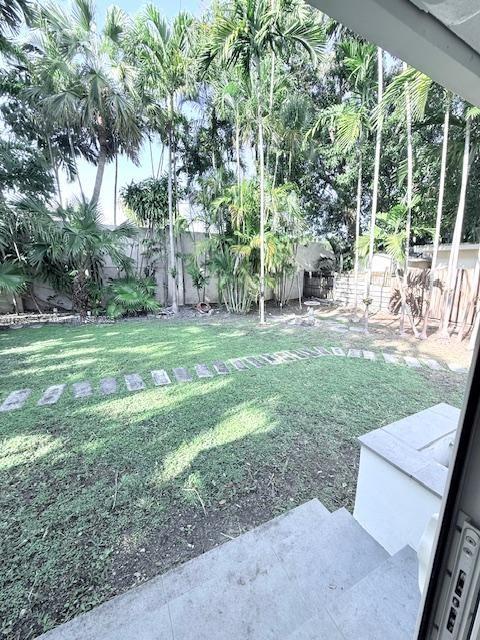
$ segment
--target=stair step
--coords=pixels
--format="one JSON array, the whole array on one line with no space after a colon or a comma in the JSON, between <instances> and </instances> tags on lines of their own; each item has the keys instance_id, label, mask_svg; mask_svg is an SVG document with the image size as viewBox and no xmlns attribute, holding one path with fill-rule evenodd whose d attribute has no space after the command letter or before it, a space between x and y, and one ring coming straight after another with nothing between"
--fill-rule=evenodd
<instances>
[{"instance_id":1,"label":"stair step","mask_svg":"<svg viewBox=\"0 0 480 640\"><path fill-rule=\"evenodd\" d=\"M249 531L174 569L163 576L165 592L168 599L172 599L212 579L219 580L232 570L241 571L248 570L248 566L257 566L258 562L277 561L271 546L299 532L300 535L312 527L320 527L325 520L331 516L330 512L317 499L313 499Z\"/></svg>"},{"instance_id":2,"label":"stair step","mask_svg":"<svg viewBox=\"0 0 480 640\"><path fill-rule=\"evenodd\" d=\"M318 500L312 500L196 558L173 570L119 596L43 636L44 640L153 640L223 640L228 637L243 640L376 640L407 640L399 631L409 630L414 623L418 602L409 595L410 586L415 583L416 558L410 548L392 557L370 537L344 508L331 514Z\"/></svg>"},{"instance_id":3,"label":"stair step","mask_svg":"<svg viewBox=\"0 0 480 640\"><path fill-rule=\"evenodd\" d=\"M295 581L308 604L315 611L326 608L346 591L383 563L389 556L385 549L372 538L357 522L346 509L342 508L323 520L319 527L310 527L294 531L292 535L272 543L275 551L282 563L289 577Z\"/></svg>"},{"instance_id":4,"label":"stair step","mask_svg":"<svg viewBox=\"0 0 480 640\"><path fill-rule=\"evenodd\" d=\"M347 640L412 640L414 633L416 620L420 603L420 594L417 582L417 558L413 549L406 547L389 558L361 581L345 593L329 607L329 612L343 636Z\"/></svg>"}]
</instances>

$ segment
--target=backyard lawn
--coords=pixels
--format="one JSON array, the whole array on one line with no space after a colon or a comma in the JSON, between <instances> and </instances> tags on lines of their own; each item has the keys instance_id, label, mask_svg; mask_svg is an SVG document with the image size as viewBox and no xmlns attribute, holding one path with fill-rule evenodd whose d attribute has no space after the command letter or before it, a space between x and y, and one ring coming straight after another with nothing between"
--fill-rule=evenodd
<instances>
[{"instance_id":1,"label":"backyard lawn","mask_svg":"<svg viewBox=\"0 0 480 640\"><path fill-rule=\"evenodd\" d=\"M260 329L248 319L225 321L141 321L96 326L27 328L0 334L0 403L12 390L32 387L33 393L21 409L0 414L1 549L0 588L0 616L3 638L31 638L55 625L314 496L331 509L353 506L358 460L357 436L367 431L442 401L460 406L465 383L465 376L342 357L321 357L243 371L159 387L153 385L150 370L172 368L233 358L309 346L361 346L381 353L374 337L336 334L325 329L279 325ZM41 394L50 384L69 383L57 405L36 406ZM95 391L90 398L73 399L71 383L89 379ZM120 388L114 396L100 396L97 383L109 375L117 378ZM122 376L139 372L147 389L128 393Z\"/></svg>"}]
</instances>

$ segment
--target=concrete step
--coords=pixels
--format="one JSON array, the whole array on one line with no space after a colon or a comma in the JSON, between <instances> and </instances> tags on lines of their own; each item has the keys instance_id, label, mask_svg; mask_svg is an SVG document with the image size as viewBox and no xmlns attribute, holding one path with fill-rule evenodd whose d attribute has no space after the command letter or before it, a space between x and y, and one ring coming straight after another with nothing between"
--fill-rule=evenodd
<instances>
[{"instance_id":1,"label":"concrete step","mask_svg":"<svg viewBox=\"0 0 480 640\"><path fill-rule=\"evenodd\" d=\"M414 633L416 620L420 603L420 595L417 579L418 564L416 554L410 547L406 547L387 560L333 603L329 610L330 614L345 640L407 640L412 640Z\"/></svg>"},{"instance_id":2,"label":"concrete step","mask_svg":"<svg viewBox=\"0 0 480 640\"><path fill-rule=\"evenodd\" d=\"M375 620L390 616L390 608L386 614L381 605L383 599L389 608L397 587L404 593L406 580L405 573L412 562L410 555L406 566L400 556L392 558L368 535L344 508L331 514L318 500L313 500L207 553L112 600L42 636L42 640L154 640L222 640L229 638L240 640L343 640L355 637L373 639L381 636L361 635L353 630L355 617L363 624L375 627ZM406 600L402 628L410 624L412 604ZM359 612L349 618L347 607ZM372 601L367 597L361 602L361 593L370 594Z\"/></svg>"},{"instance_id":3,"label":"concrete step","mask_svg":"<svg viewBox=\"0 0 480 640\"><path fill-rule=\"evenodd\" d=\"M289 577L296 582L306 602L315 613L326 608L346 591L362 579L389 557L388 553L358 524L347 510L342 508L323 521L319 527L310 527L295 530L293 534L278 541L273 541L273 546Z\"/></svg>"}]
</instances>

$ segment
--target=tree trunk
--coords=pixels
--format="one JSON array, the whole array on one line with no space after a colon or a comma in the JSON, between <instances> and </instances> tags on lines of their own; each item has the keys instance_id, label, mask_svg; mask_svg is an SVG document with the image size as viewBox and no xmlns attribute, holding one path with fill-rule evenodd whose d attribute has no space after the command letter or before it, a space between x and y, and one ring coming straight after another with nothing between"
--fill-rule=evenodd
<instances>
[{"instance_id":1,"label":"tree trunk","mask_svg":"<svg viewBox=\"0 0 480 640\"><path fill-rule=\"evenodd\" d=\"M99 199L104 173L106 162L106 148L104 143L100 142L100 150L98 158L97 170L96 175L93 193L92 195L91 202L92 205L97 205Z\"/></svg>"},{"instance_id":2,"label":"tree trunk","mask_svg":"<svg viewBox=\"0 0 480 640\"><path fill-rule=\"evenodd\" d=\"M258 87L258 109L257 116L258 138L259 172L260 204L260 291L259 302L260 324L265 324L265 195L264 146L263 123L263 118L260 95L261 88L260 65L260 61L258 61L257 71Z\"/></svg>"},{"instance_id":3,"label":"tree trunk","mask_svg":"<svg viewBox=\"0 0 480 640\"><path fill-rule=\"evenodd\" d=\"M381 48L377 48L378 72L378 91L377 100L378 108L376 139L372 196L372 205L370 227L370 236L368 260L368 267L366 276L365 297L365 331L368 332L368 324L371 284L372 268L374 248L376 219L378 200L378 196L382 134L383 116L381 106L383 95L383 52Z\"/></svg>"},{"instance_id":4,"label":"tree trunk","mask_svg":"<svg viewBox=\"0 0 480 640\"><path fill-rule=\"evenodd\" d=\"M63 208L63 201L61 191L59 175L58 164L57 159L54 154L48 135L47 136L47 143L49 152L50 160L54 173L55 177L56 187L59 207Z\"/></svg>"},{"instance_id":5,"label":"tree trunk","mask_svg":"<svg viewBox=\"0 0 480 640\"><path fill-rule=\"evenodd\" d=\"M68 130L68 135L70 150L74 164L76 177L80 191L80 194L83 202L85 202L85 198L83 189L78 168L77 160L73 143L70 130Z\"/></svg>"},{"instance_id":6,"label":"tree trunk","mask_svg":"<svg viewBox=\"0 0 480 640\"><path fill-rule=\"evenodd\" d=\"M237 182L239 190L241 186L241 173L240 150L240 131L239 118L237 113L235 120L235 144L236 158L237 178Z\"/></svg>"},{"instance_id":7,"label":"tree trunk","mask_svg":"<svg viewBox=\"0 0 480 640\"><path fill-rule=\"evenodd\" d=\"M450 256L449 260L444 305L441 321L440 332L440 337L449 337L449 323L453 305L454 293L457 275L459 248L461 240L463 227L463 222L465 210L466 192L468 180L470 153L470 137L471 121L467 116L466 123L464 150L462 166L462 176L460 194Z\"/></svg>"},{"instance_id":8,"label":"tree trunk","mask_svg":"<svg viewBox=\"0 0 480 640\"><path fill-rule=\"evenodd\" d=\"M400 334L403 335L405 330L405 318L408 302L407 298L408 292L408 264L410 245L411 225L413 190L413 154L412 131L412 119L410 93L408 82L405 88L405 104L406 118L407 140L407 213L406 227L405 248L405 261L403 279L403 285L402 308L400 322ZM408 68L404 63L404 71Z\"/></svg>"},{"instance_id":9,"label":"tree trunk","mask_svg":"<svg viewBox=\"0 0 480 640\"><path fill-rule=\"evenodd\" d=\"M113 224L115 228L117 225L117 204L118 182L118 156L119 155L115 154L115 163L114 186L114 192L113 215Z\"/></svg>"},{"instance_id":10,"label":"tree trunk","mask_svg":"<svg viewBox=\"0 0 480 640\"><path fill-rule=\"evenodd\" d=\"M355 237L354 269L354 284L355 288L354 299L354 312L357 313L358 305L358 282L359 260L359 249L358 245L360 236L361 198L362 200L362 170L363 172L362 163L363 159L361 150L359 150L358 159L358 169L357 192L356 214Z\"/></svg>"},{"instance_id":11,"label":"tree trunk","mask_svg":"<svg viewBox=\"0 0 480 640\"><path fill-rule=\"evenodd\" d=\"M175 248L174 229L173 198L173 160L172 153L173 139L172 135L173 119L173 96L170 96L169 103L170 120L168 126L168 207L169 229L169 255L170 261L169 278L172 288L172 309L174 313L178 313L178 306L176 280Z\"/></svg>"},{"instance_id":12,"label":"tree trunk","mask_svg":"<svg viewBox=\"0 0 480 640\"><path fill-rule=\"evenodd\" d=\"M422 339L426 339L428 334L428 328L429 316L433 294L433 290L434 286L440 240L445 185L447 158L450 109L450 96L448 93L447 99L443 129L443 134L440 179L437 206L437 211L432 260L429 281L429 286L427 298L427 302L421 336Z\"/></svg>"}]
</instances>

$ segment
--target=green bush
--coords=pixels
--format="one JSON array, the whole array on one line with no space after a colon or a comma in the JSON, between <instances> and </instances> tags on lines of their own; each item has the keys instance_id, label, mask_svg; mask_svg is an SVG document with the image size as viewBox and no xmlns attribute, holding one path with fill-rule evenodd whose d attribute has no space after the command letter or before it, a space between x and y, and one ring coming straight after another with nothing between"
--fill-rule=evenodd
<instances>
[{"instance_id":1,"label":"green bush","mask_svg":"<svg viewBox=\"0 0 480 640\"><path fill-rule=\"evenodd\" d=\"M156 312L160 309L160 305L155 298L155 292L156 286L153 278L143 278L127 277L113 281L109 286L107 297L108 301L107 306L107 315L112 318L118 318L124 316L137 315L143 313L152 313Z\"/></svg>"}]
</instances>

